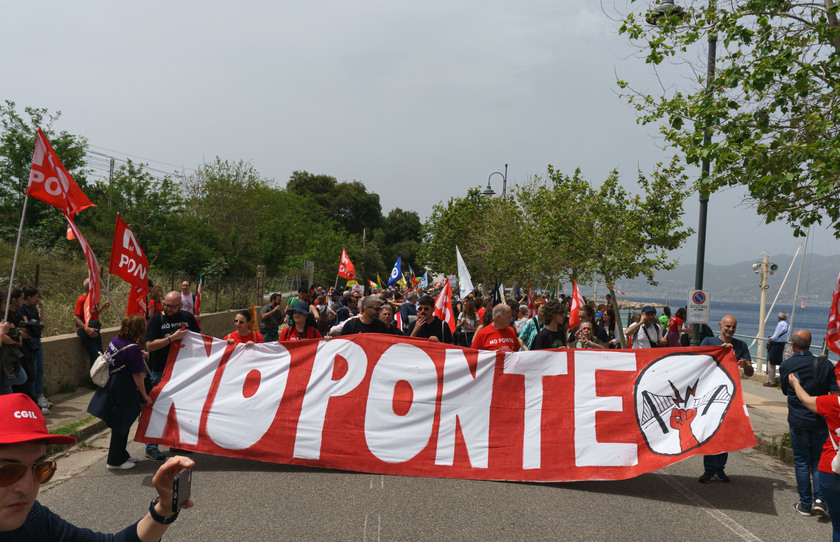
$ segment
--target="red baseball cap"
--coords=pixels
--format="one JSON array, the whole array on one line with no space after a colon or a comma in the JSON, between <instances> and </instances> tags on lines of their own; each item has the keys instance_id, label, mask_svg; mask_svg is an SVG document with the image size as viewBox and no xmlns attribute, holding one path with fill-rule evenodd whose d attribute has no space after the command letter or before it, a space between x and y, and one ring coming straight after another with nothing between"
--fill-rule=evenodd
<instances>
[{"instance_id":1,"label":"red baseball cap","mask_svg":"<svg viewBox=\"0 0 840 542\"><path fill-rule=\"evenodd\" d=\"M19 393L0 395L0 444L14 444L42 440L49 444L71 444L77 440L71 436L50 434L47 430L46 421L40 409L27 395Z\"/></svg>"}]
</instances>

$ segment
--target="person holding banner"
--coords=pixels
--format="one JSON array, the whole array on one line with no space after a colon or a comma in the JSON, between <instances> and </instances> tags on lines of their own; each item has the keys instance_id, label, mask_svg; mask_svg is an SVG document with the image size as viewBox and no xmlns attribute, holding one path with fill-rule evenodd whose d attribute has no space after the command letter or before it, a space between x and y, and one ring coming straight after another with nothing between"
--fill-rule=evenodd
<instances>
[{"instance_id":1,"label":"person holding banner","mask_svg":"<svg viewBox=\"0 0 840 542\"><path fill-rule=\"evenodd\" d=\"M37 501L40 485L49 481L56 471L57 463L46 458L47 444L73 444L76 438L70 436L49 434L45 419L34 402L22 394L0 395L0 540L27 542L132 540L147 542L159 541L172 522L176 520L179 513L172 510L172 486L175 475L185 468L194 466L194 460L178 456L171 458L161 466L151 480L157 494L144 517L115 535L108 535L77 527L65 520ZM195 504L190 500L183 504L184 509L190 508Z\"/></svg>"},{"instance_id":2,"label":"person holding banner","mask_svg":"<svg viewBox=\"0 0 840 542\"><path fill-rule=\"evenodd\" d=\"M181 340L188 330L200 333L200 327L194 316L190 313L181 309L182 298L180 293L172 290L164 299L163 312L153 315L147 326L145 338L147 350L149 351L149 360L151 375L150 379L152 386L157 385L162 378L169 352L170 346L173 342ZM146 444L146 456L155 460L162 460L166 457L159 450L157 444Z\"/></svg>"},{"instance_id":3,"label":"person holding banner","mask_svg":"<svg viewBox=\"0 0 840 542\"><path fill-rule=\"evenodd\" d=\"M97 304L91 304L90 309L91 317L87 327L85 323L84 306L89 294L90 288L90 282L88 278L83 281L84 293L77 299L74 310L73 319L77 329L77 334L88 354L91 368L99 354L103 349L100 333L101 325L99 319L99 311L107 309L110 305L110 301L107 301L100 306Z\"/></svg>"},{"instance_id":4,"label":"person holding banner","mask_svg":"<svg viewBox=\"0 0 840 542\"><path fill-rule=\"evenodd\" d=\"M471 349L492 350L503 352L517 352L520 348L521 344L515 332L511 326L512 320L512 315L510 307L505 303L499 303L492 309L492 320L490 324L483 327L475 334Z\"/></svg>"},{"instance_id":5,"label":"person holding banner","mask_svg":"<svg viewBox=\"0 0 840 542\"><path fill-rule=\"evenodd\" d=\"M751 363L749 348L745 342L734 337L737 326L737 321L733 315L725 315L719 323L720 333L719 337L707 337L703 339L700 346L723 346L732 349L739 366L743 368L746 375L750 376L755 373ZM728 452L714 455L704 455L703 461L704 467L704 474L697 480L701 483L707 484L716 479L722 482L730 482L729 476L725 474L724 470L728 457Z\"/></svg>"},{"instance_id":6,"label":"person holding banner","mask_svg":"<svg viewBox=\"0 0 840 542\"><path fill-rule=\"evenodd\" d=\"M234 319L235 330L224 337L228 344L243 344L247 347L250 347L257 343L264 343L264 339L261 333L250 330L251 312L247 310L240 310L235 314Z\"/></svg>"}]
</instances>

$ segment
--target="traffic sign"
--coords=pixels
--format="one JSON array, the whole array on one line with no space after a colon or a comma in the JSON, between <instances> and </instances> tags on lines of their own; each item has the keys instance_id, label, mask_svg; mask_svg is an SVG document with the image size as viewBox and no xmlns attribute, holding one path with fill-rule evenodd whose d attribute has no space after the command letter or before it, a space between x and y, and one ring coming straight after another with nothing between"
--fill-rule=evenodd
<instances>
[{"instance_id":1,"label":"traffic sign","mask_svg":"<svg viewBox=\"0 0 840 542\"><path fill-rule=\"evenodd\" d=\"M689 290L687 309L687 315L686 324L709 324L710 320L710 296L708 291L698 290Z\"/></svg>"}]
</instances>

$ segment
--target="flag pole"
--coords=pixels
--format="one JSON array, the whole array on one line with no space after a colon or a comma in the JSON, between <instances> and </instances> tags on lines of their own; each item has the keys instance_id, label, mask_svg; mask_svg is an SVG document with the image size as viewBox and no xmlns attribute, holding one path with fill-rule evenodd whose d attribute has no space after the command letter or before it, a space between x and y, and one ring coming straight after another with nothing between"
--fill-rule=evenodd
<instances>
[{"instance_id":1,"label":"flag pole","mask_svg":"<svg viewBox=\"0 0 840 542\"><path fill-rule=\"evenodd\" d=\"M20 243L28 199L28 195L24 195L24 201L16 244L10 276L9 285L4 312L4 321L8 319L9 304L13 285Z\"/></svg>"}]
</instances>

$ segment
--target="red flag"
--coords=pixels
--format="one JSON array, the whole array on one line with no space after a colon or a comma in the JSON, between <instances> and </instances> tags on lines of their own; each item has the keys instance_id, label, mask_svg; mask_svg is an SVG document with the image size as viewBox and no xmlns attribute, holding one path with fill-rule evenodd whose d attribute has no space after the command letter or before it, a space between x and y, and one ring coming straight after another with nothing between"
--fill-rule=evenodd
<instances>
[{"instance_id":1,"label":"red flag","mask_svg":"<svg viewBox=\"0 0 840 542\"><path fill-rule=\"evenodd\" d=\"M836 354L840 354L840 274L838 278L833 295L833 299L828 321L827 337L826 338L828 348ZM840 367L839 362L836 367Z\"/></svg>"},{"instance_id":2,"label":"red flag","mask_svg":"<svg viewBox=\"0 0 840 542\"><path fill-rule=\"evenodd\" d=\"M345 278L349 280L357 280L357 279L354 267L347 255L345 249L343 248L338 272L338 276Z\"/></svg>"},{"instance_id":3,"label":"red flag","mask_svg":"<svg viewBox=\"0 0 840 542\"><path fill-rule=\"evenodd\" d=\"M93 205L66 169L47 140L40 128L38 128L29 181L26 194L57 208L71 216L80 211Z\"/></svg>"},{"instance_id":4,"label":"red flag","mask_svg":"<svg viewBox=\"0 0 840 542\"><path fill-rule=\"evenodd\" d=\"M530 318L536 316L536 311L533 299L532 292L532 283L529 283L528 306L528 311L527 316Z\"/></svg>"},{"instance_id":5,"label":"red flag","mask_svg":"<svg viewBox=\"0 0 840 542\"><path fill-rule=\"evenodd\" d=\"M450 331L454 333L456 323L454 317L451 306L451 289L449 280L445 280L443 289L436 299L435 306L434 315L444 321L449 325Z\"/></svg>"},{"instance_id":6,"label":"red flag","mask_svg":"<svg viewBox=\"0 0 840 542\"><path fill-rule=\"evenodd\" d=\"M194 315L198 324L200 325L200 321L199 319L201 300L203 285L203 272L200 277L197 289L194 311Z\"/></svg>"},{"instance_id":7,"label":"red flag","mask_svg":"<svg viewBox=\"0 0 840 542\"><path fill-rule=\"evenodd\" d=\"M126 315L145 314L145 310L138 302L138 298L143 299L148 293L148 282L147 277L148 265L147 258L137 242L136 238L125 222L117 215L109 268L109 273L120 277L131 285L131 292L128 298Z\"/></svg>"},{"instance_id":8,"label":"red flag","mask_svg":"<svg viewBox=\"0 0 840 542\"><path fill-rule=\"evenodd\" d=\"M73 216L65 212L64 215L74 235L79 242L84 252L88 268L89 289L87 298L84 307L84 320L87 327L91 319L91 309L98 304L100 300L101 282L100 276L101 270L94 254L91 248L75 224Z\"/></svg>"},{"instance_id":9,"label":"red flag","mask_svg":"<svg viewBox=\"0 0 840 542\"><path fill-rule=\"evenodd\" d=\"M569 324L572 329L580 324L579 314L579 310L584 304L583 299L578 288L577 282L575 280L573 294L569 318Z\"/></svg>"}]
</instances>

